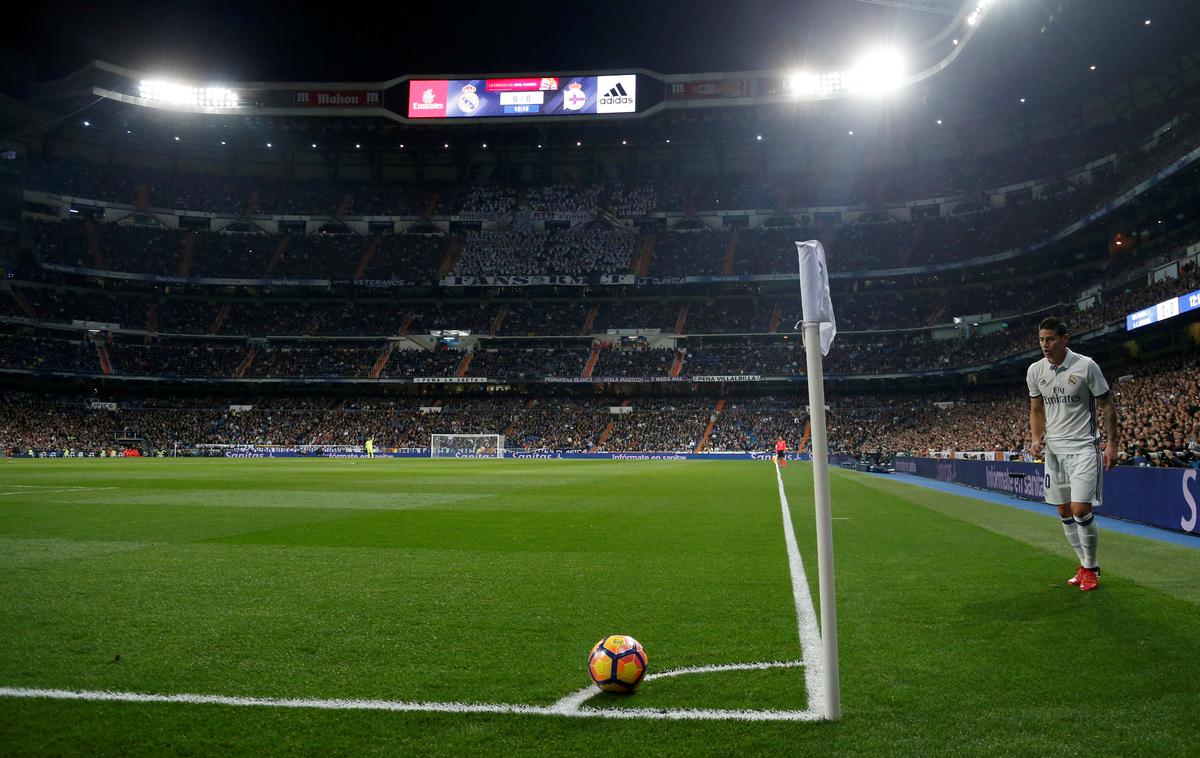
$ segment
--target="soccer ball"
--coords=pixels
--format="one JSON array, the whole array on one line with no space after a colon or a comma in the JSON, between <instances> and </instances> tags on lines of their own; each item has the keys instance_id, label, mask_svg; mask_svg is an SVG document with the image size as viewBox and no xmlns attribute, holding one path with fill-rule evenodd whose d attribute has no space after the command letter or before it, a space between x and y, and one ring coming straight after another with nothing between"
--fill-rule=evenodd
<instances>
[{"instance_id":1,"label":"soccer ball","mask_svg":"<svg viewBox=\"0 0 1200 758\"><path fill-rule=\"evenodd\" d=\"M635 639L626 635L612 635L602 639L593 647L588 659L588 669L591 679L602 691L618 693L631 693L644 677L648 666L647 656L640 643Z\"/></svg>"}]
</instances>

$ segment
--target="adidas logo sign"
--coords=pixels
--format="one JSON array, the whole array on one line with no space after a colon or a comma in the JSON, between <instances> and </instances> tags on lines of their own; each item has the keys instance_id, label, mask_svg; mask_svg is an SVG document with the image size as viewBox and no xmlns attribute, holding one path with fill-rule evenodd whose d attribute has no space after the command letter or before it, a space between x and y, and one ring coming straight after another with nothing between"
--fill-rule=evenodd
<instances>
[{"instance_id":1,"label":"adidas logo sign","mask_svg":"<svg viewBox=\"0 0 1200 758\"><path fill-rule=\"evenodd\" d=\"M619 82L600 98L599 103L603 105L634 104L634 98L628 94L622 83Z\"/></svg>"}]
</instances>

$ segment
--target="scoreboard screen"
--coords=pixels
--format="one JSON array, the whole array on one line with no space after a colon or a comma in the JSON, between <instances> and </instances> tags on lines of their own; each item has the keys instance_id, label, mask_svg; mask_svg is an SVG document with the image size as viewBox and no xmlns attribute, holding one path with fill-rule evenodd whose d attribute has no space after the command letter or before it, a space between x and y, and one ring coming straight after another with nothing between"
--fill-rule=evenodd
<instances>
[{"instance_id":1,"label":"scoreboard screen","mask_svg":"<svg viewBox=\"0 0 1200 758\"><path fill-rule=\"evenodd\" d=\"M1167 320L1200 308L1200 289L1193 292L1167 300L1126 316L1126 329L1130 331Z\"/></svg>"},{"instance_id":2,"label":"scoreboard screen","mask_svg":"<svg viewBox=\"0 0 1200 758\"><path fill-rule=\"evenodd\" d=\"M636 113L637 74L589 76L542 76L453 80L410 80L407 112L408 118L471 118L547 116Z\"/></svg>"}]
</instances>

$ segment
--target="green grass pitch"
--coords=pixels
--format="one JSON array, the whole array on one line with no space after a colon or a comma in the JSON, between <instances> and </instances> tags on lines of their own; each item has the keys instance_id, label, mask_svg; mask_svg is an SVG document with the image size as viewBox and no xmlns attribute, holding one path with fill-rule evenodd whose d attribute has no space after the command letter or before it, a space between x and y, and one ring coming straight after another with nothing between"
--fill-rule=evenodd
<instances>
[{"instance_id":1,"label":"green grass pitch","mask_svg":"<svg viewBox=\"0 0 1200 758\"><path fill-rule=\"evenodd\" d=\"M41 460L0 463L0 687L226 696L549 705L587 685L586 654L603 634L630 633L646 646L651 670L799 659L800 649L774 470L767 462L639 462L348 460ZM1101 590L1086 595L1064 585L1076 567L1054 518L852 472L832 472L844 718L839 723L627 720L534 715L295 709L204 704L97 702L0 697L0 754L589 754L630 755L846 754L1185 755L1200 747L1200 551L1103 531ZM699 674L645 682L635 695L594 697L588 707L802 711L809 706L801 667ZM813 595L817 578L810 468L794 464L782 472Z\"/></svg>"}]
</instances>

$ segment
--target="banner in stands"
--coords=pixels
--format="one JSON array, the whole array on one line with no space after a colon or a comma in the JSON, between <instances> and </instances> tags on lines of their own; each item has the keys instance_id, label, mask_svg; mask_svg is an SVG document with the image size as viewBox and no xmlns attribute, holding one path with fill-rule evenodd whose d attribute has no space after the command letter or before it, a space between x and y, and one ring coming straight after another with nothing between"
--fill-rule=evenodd
<instances>
[{"instance_id":1,"label":"banner in stands","mask_svg":"<svg viewBox=\"0 0 1200 758\"><path fill-rule=\"evenodd\" d=\"M729 79L671 82L668 87L666 95L668 100L718 100L759 96L760 91L759 80L750 78L733 78Z\"/></svg>"},{"instance_id":2,"label":"banner in stands","mask_svg":"<svg viewBox=\"0 0 1200 758\"><path fill-rule=\"evenodd\" d=\"M1104 504L1096 511L1102 515L1131 520L1177 531L1200 535L1198 508L1200 501L1200 473L1196 469L1152 468L1119 466L1104 473ZM1019 462L999 462L897 457L894 462L896 471L1038 501L1043 499L1044 473L1042 464Z\"/></svg>"},{"instance_id":3,"label":"banner in stands","mask_svg":"<svg viewBox=\"0 0 1200 758\"><path fill-rule=\"evenodd\" d=\"M743 460L770 461L774 456L774 452L719 452L703 453L681 452L593 452L554 450L504 450L504 457L512 459L614 460L629 461L664 460ZM269 446L247 445L243 446L200 446L204 448L217 449L225 457L282 458L301 457L332 457L359 458L366 457L365 451L360 446ZM416 458L430 458L429 448L394 448L375 453L377 457ZM786 455L788 460L810 460L807 454L791 452ZM472 454L464 457L479 457Z\"/></svg>"},{"instance_id":4,"label":"banner in stands","mask_svg":"<svg viewBox=\"0 0 1200 758\"><path fill-rule=\"evenodd\" d=\"M136 273L86 268L50 263L42 263L43 269L88 276L160 283L213 285L220 286L292 286L329 287L332 282L328 279L250 279L228 278L185 277L166 275Z\"/></svg>"},{"instance_id":5,"label":"banner in stands","mask_svg":"<svg viewBox=\"0 0 1200 758\"><path fill-rule=\"evenodd\" d=\"M798 280L798 274L725 275L721 276L653 277L637 277L632 274L603 274L587 276L555 275L495 275L473 276L448 276L441 279L440 284L445 287L484 287L505 286L516 287L553 285L560 286L623 285L653 286L687 284L741 283Z\"/></svg>"},{"instance_id":6,"label":"banner in stands","mask_svg":"<svg viewBox=\"0 0 1200 758\"><path fill-rule=\"evenodd\" d=\"M756 382L762 379L761 375L701 375L689 377L692 382Z\"/></svg>"},{"instance_id":7,"label":"banner in stands","mask_svg":"<svg viewBox=\"0 0 1200 758\"><path fill-rule=\"evenodd\" d=\"M542 379L545 383L648 383L683 382L691 381L690 377L672 377L668 376L650 377L595 376L586 378L578 377L557 377L547 376Z\"/></svg>"},{"instance_id":8,"label":"banner in stands","mask_svg":"<svg viewBox=\"0 0 1200 758\"><path fill-rule=\"evenodd\" d=\"M444 277L440 282L443 287L482 287L505 286L516 287L539 286L580 286L633 284L636 278L632 275L622 274L604 274L588 276L558 275L512 275L452 276Z\"/></svg>"},{"instance_id":9,"label":"banner in stands","mask_svg":"<svg viewBox=\"0 0 1200 758\"><path fill-rule=\"evenodd\" d=\"M413 377L412 383L426 384L441 383L464 384L487 383L489 380L485 377Z\"/></svg>"}]
</instances>

